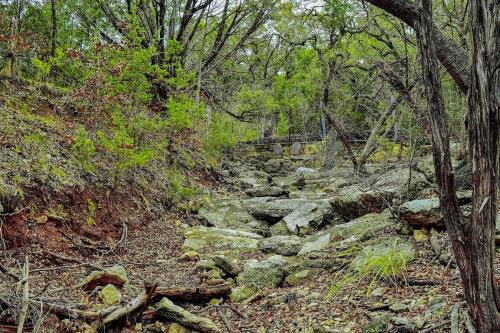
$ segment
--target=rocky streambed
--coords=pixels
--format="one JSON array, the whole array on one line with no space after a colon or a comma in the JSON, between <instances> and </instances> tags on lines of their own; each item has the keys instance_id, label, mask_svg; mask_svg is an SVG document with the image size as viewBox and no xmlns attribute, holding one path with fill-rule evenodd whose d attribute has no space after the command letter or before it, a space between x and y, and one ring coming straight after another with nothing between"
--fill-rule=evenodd
<instances>
[{"instance_id":1,"label":"rocky streambed","mask_svg":"<svg viewBox=\"0 0 500 333\"><path fill-rule=\"evenodd\" d=\"M198 213L204 224L200 226L182 226L185 240L182 248L187 258L193 257L207 284L228 283L234 286L229 301L246 309L256 319L241 325L240 331L299 332L415 332L435 327L447 327L449 313L460 297L458 277L445 235L432 180L432 169L429 158L423 158L417 171L400 164L374 171L370 176L361 177L352 173L349 166L339 166L327 171L320 171L312 167L314 160L307 157L268 156L236 161L227 161L220 172L228 187L235 191L213 197ZM370 277L377 269L370 271L371 264L402 270L382 276ZM460 201L467 212L471 192L460 192ZM467 319L466 312L461 308L460 313Z\"/></svg>"}]
</instances>

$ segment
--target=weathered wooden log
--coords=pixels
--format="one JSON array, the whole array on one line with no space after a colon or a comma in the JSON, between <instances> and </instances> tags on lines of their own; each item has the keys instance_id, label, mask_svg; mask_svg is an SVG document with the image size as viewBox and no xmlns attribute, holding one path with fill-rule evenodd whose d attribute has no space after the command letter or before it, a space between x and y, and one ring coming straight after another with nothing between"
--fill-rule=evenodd
<instances>
[{"instance_id":1,"label":"weathered wooden log","mask_svg":"<svg viewBox=\"0 0 500 333\"><path fill-rule=\"evenodd\" d=\"M207 286L188 288L172 288L158 287L154 294L154 298L166 297L172 300L182 301L197 302L207 301L211 299L216 298L227 296L231 291L231 287L225 283L221 285Z\"/></svg>"},{"instance_id":2,"label":"weathered wooden log","mask_svg":"<svg viewBox=\"0 0 500 333\"><path fill-rule=\"evenodd\" d=\"M213 322L209 319L193 314L183 308L176 305L171 301L165 297L155 305L156 311L158 315L167 319L173 321L177 322L188 328L196 330L203 333L216 333L221 332L221 329Z\"/></svg>"}]
</instances>

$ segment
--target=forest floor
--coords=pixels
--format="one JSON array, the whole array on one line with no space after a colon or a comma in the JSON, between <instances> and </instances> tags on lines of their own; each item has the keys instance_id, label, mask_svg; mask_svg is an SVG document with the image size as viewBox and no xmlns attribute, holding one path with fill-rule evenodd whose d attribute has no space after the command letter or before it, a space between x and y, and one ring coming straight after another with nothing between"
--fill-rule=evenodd
<instances>
[{"instance_id":1,"label":"forest floor","mask_svg":"<svg viewBox=\"0 0 500 333\"><path fill-rule=\"evenodd\" d=\"M199 303L196 299L177 303L190 312L211 319L222 331L233 332L449 332L452 324L465 331L467 320L458 273L452 259L446 256L449 249L438 217L434 228L409 226L398 213L398 205L409 198L427 200L432 194L432 187L424 173L416 172L409 189L407 180L408 170L402 163L378 170L372 166L372 175L365 179L358 178L341 161L332 171L316 171L316 155L278 156L250 152L248 158L226 161L220 171L222 182L212 189L211 199L200 210L198 216L164 214L162 218L133 223L129 230L126 223L100 224L77 230L69 227L64 219L50 218L42 223L31 222L22 228L28 241L23 246L2 250L2 279L0 286L4 300L20 308L23 304L18 282L24 257L28 254L30 263L29 287L31 299L86 310L98 309L105 300L100 287L90 293L82 289L80 282L97 267L124 266L129 283L119 291L121 305L134 298L147 285L157 284L163 287L199 287L205 285L228 284L233 288L230 296ZM188 330L156 316L135 316L111 325L106 331L183 332ZM35 309L30 312L31 326L43 321L45 331L92 332L94 323L76 319L62 322L57 317ZM433 207L423 211L414 211L413 220L421 214L429 220L437 216ZM11 217L3 232L11 232L16 219ZM5 320L14 315L10 307L0 317ZM134 210L130 207L119 216Z\"/></svg>"}]
</instances>

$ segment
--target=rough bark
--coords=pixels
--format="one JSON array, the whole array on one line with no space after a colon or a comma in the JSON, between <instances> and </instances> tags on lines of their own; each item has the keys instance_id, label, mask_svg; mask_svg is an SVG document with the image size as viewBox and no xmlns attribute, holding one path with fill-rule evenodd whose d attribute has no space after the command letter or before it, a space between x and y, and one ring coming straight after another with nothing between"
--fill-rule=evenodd
<instances>
[{"instance_id":1,"label":"rough bark","mask_svg":"<svg viewBox=\"0 0 500 333\"><path fill-rule=\"evenodd\" d=\"M56 53L57 41L57 21L56 4L56 0L51 0L51 46L50 53L52 57L55 57Z\"/></svg>"},{"instance_id":2,"label":"rough bark","mask_svg":"<svg viewBox=\"0 0 500 333\"><path fill-rule=\"evenodd\" d=\"M417 39L421 55L422 69L431 127L435 173L440 195L441 209L451 242L454 255L461 274L465 297L478 333L499 332L498 296L493 267L496 211L496 188L498 161L498 100L495 95L498 87L498 75L495 71L496 44L498 32L495 28L495 14L498 15L498 3L493 0L471 0L471 20L473 28L473 66L469 98L469 135L473 164L473 207L470 220L466 220L461 213L454 185L449 145L449 136L438 68L432 17L432 0L421 0L422 10L417 17ZM487 79L492 78L493 84Z\"/></svg>"},{"instance_id":3,"label":"rough bark","mask_svg":"<svg viewBox=\"0 0 500 333\"><path fill-rule=\"evenodd\" d=\"M500 94L500 6L499 0L471 0L470 5L470 18L472 33L472 64L470 89L468 97L468 129L470 149L472 160L472 177L473 191L472 208L469 233L465 240L465 245L469 252L467 254L472 262L468 271L462 274L466 299L469 306L472 318L478 332L491 332L500 330L500 319L499 315L500 303L495 277L493 262L495 254L495 228L497 205L497 186L499 179L499 155L498 151L500 144L499 132Z\"/></svg>"},{"instance_id":4,"label":"rough bark","mask_svg":"<svg viewBox=\"0 0 500 333\"><path fill-rule=\"evenodd\" d=\"M435 53L441 63L456 82L462 92L466 93L468 89L470 80L468 63L469 61L466 50L447 37L431 22L432 37L435 47ZM411 27L415 29L417 24L419 11L412 3L406 0L366 0L370 3L400 19Z\"/></svg>"},{"instance_id":5,"label":"rough bark","mask_svg":"<svg viewBox=\"0 0 500 333\"><path fill-rule=\"evenodd\" d=\"M224 284L223 285L207 286L192 288L171 288L159 287L155 289L154 297L166 297L172 300L198 302L210 300L216 298L227 296L231 291L231 286Z\"/></svg>"}]
</instances>

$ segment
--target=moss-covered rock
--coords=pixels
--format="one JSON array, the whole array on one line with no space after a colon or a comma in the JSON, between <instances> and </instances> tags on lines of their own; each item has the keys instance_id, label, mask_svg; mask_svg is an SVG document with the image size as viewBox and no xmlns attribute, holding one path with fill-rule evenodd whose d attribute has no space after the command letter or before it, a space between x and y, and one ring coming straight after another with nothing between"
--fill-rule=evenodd
<instances>
[{"instance_id":1,"label":"moss-covered rock","mask_svg":"<svg viewBox=\"0 0 500 333\"><path fill-rule=\"evenodd\" d=\"M285 276L288 263L286 261L281 255L276 255L261 261L253 260L247 263L242 273L238 276L237 281L239 285L253 285L261 287L275 287L282 283Z\"/></svg>"},{"instance_id":2,"label":"moss-covered rock","mask_svg":"<svg viewBox=\"0 0 500 333\"><path fill-rule=\"evenodd\" d=\"M120 265L116 265L105 269L106 270L101 271L94 271L84 278L82 282L79 285L79 287L83 287L85 291L90 291L94 290L98 286L103 286L111 284L117 287L121 287L125 284L128 283L128 279L126 271L124 267Z\"/></svg>"},{"instance_id":3,"label":"moss-covered rock","mask_svg":"<svg viewBox=\"0 0 500 333\"><path fill-rule=\"evenodd\" d=\"M291 274L286 277L285 280L286 283L291 286L295 286L299 285L303 283L321 271L323 270L319 269L316 269L313 268L309 269L305 269Z\"/></svg>"},{"instance_id":4,"label":"moss-covered rock","mask_svg":"<svg viewBox=\"0 0 500 333\"><path fill-rule=\"evenodd\" d=\"M185 241L183 245L183 250L193 250L198 251L206 248L210 248L214 250L231 248L229 249L237 249L241 251L250 251L258 250L258 240L263 237L254 233L232 229L228 229L212 227L197 226L184 230Z\"/></svg>"},{"instance_id":5,"label":"moss-covered rock","mask_svg":"<svg viewBox=\"0 0 500 333\"><path fill-rule=\"evenodd\" d=\"M260 249L265 252L270 252L282 255L289 256L296 255L300 250L303 244L303 239L297 236L293 235L288 236L278 235L279 236L274 236L260 240L259 243Z\"/></svg>"},{"instance_id":6,"label":"moss-covered rock","mask_svg":"<svg viewBox=\"0 0 500 333\"><path fill-rule=\"evenodd\" d=\"M120 303L122 299L122 296L120 292L114 285L110 284L107 284L100 292L99 290L98 296L99 298L105 306L108 306Z\"/></svg>"},{"instance_id":7,"label":"moss-covered rock","mask_svg":"<svg viewBox=\"0 0 500 333\"><path fill-rule=\"evenodd\" d=\"M239 302L249 298L258 293L258 289L256 286L250 285L242 285L232 289L231 293L229 297L232 302Z\"/></svg>"}]
</instances>

